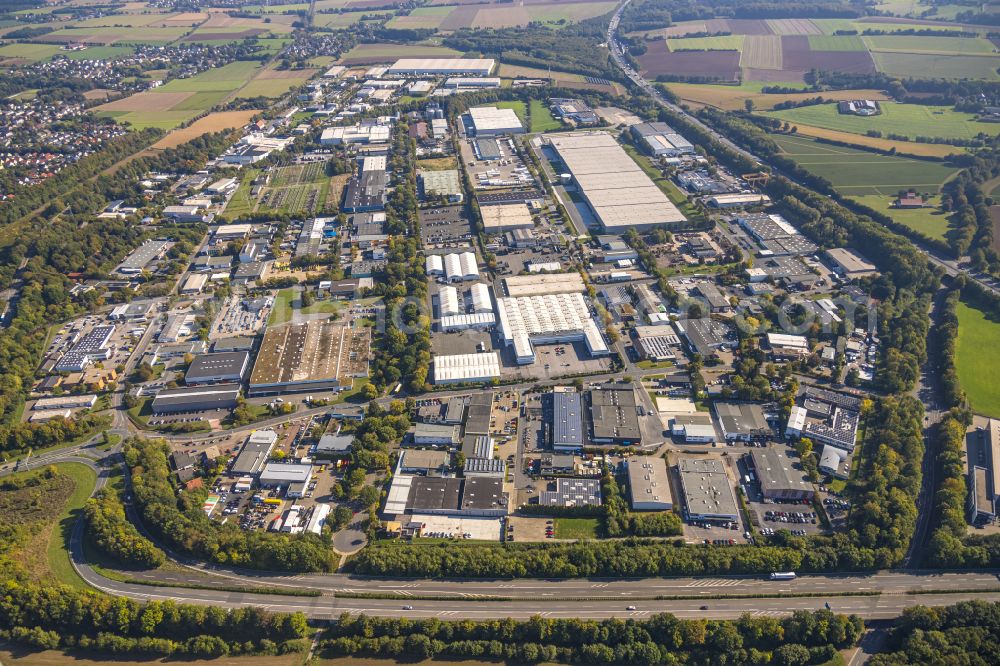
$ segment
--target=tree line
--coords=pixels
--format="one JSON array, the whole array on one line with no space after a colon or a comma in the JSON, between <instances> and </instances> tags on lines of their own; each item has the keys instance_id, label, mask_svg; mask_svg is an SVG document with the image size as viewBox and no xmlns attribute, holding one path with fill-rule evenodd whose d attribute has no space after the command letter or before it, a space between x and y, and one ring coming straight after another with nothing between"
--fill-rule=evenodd
<instances>
[{"instance_id":1,"label":"tree line","mask_svg":"<svg viewBox=\"0 0 1000 666\"><path fill-rule=\"evenodd\" d=\"M149 540L140 534L137 528L126 519L125 509L116 493L108 490L104 490L87 502L84 508L84 515L89 529L87 535L101 551L124 565L145 568L156 568L163 564L166 560L164 553Z\"/></svg>"},{"instance_id":2,"label":"tree line","mask_svg":"<svg viewBox=\"0 0 1000 666\"><path fill-rule=\"evenodd\" d=\"M917 606L906 609L894 625L890 632L883 652L873 656L868 663L874 666L903 666L911 664L995 664L1000 650L1000 604L974 600L970 600L946 607L932 608Z\"/></svg>"},{"instance_id":3,"label":"tree line","mask_svg":"<svg viewBox=\"0 0 1000 666\"><path fill-rule=\"evenodd\" d=\"M154 601L143 604L123 597L113 597L86 590L77 590L68 586L6 581L0 585L0 639L26 644L43 649L75 649L117 654L141 653L155 655L212 658L228 655L257 654L277 654L305 649L308 627L303 614L270 614L256 608L239 608L231 609Z\"/></svg>"},{"instance_id":4,"label":"tree line","mask_svg":"<svg viewBox=\"0 0 1000 666\"><path fill-rule=\"evenodd\" d=\"M786 618L752 617L746 614L737 620L683 620L663 612L643 621L614 619L601 620L551 619L536 616L524 622L509 619L456 621L391 619L344 615L327 631L319 652L325 657L362 656L416 660L440 658L525 663L551 662L569 664L708 664L793 666L826 663L836 658L838 650L854 646L865 629L859 617L840 615L825 611L798 611Z\"/></svg>"},{"instance_id":5,"label":"tree line","mask_svg":"<svg viewBox=\"0 0 1000 666\"><path fill-rule=\"evenodd\" d=\"M125 444L123 453L130 472L135 503L146 529L176 553L220 564L272 571L331 571L335 565L328 540L311 533L291 535L241 529L233 523L222 524L210 519L201 508L208 492L203 489L191 490L178 494L173 486L168 461L170 446L161 440L132 439Z\"/></svg>"}]
</instances>

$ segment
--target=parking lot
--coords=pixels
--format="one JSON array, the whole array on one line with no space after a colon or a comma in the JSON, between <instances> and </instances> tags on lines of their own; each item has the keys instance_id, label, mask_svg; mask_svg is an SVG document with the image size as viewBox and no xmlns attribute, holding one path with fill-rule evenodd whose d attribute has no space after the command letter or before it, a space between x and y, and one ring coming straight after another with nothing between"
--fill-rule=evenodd
<instances>
[{"instance_id":1,"label":"parking lot","mask_svg":"<svg viewBox=\"0 0 1000 666\"><path fill-rule=\"evenodd\" d=\"M533 345L536 360L533 364L518 366L515 361L512 348L503 348L501 355L503 362L501 373L503 378L546 379L608 372L611 367L610 357L592 357L582 342Z\"/></svg>"},{"instance_id":2,"label":"parking lot","mask_svg":"<svg viewBox=\"0 0 1000 666\"><path fill-rule=\"evenodd\" d=\"M424 527L421 532L421 536L425 538L446 538L491 541L499 541L501 533L501 521L497 518L472 517L414 514L411 521L423 523Z\"/></svg>"},{"instance_id":3,"label":"parking lot","mask_svg":"<svg viewBox=\"0 0 1000 666\"><path fill-rule=\"evenodd\" d=\"M513 139L485 137L478 139L469 139L460 142L462 162L468 173L475 189L480 190L501 187L525 187L534 185L534 179L516 152ZM484 159L476 154L476 149L472 146L475 141L495 154L496 159Z\"/></svg>"},{"instance_id":4,"label":"parking lot","mask_svg":"<svg viewBox=\"0 0 1000 666\"><path fill-rule=\"evenodd\" d=\"M465 214L463 205L418 209L421 239L426 248L455 248L468 246L473 236L469 220Z\"/></svg>"}]
</instances>

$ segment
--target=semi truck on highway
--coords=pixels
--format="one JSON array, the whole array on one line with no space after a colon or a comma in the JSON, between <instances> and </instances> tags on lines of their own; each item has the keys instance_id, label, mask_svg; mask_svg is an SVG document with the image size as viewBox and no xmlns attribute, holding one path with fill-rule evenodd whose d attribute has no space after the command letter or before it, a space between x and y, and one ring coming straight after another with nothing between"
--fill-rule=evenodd
<instances>
[{"instance_id":1,"label":"semi truck on highway","mask_svg":"<svg viewBox=\"0 0 1000 666\"><path fill-rule=\"evenodd\" d=\"M769 575L771 580L792 580L796 578L796 572L773 572Z\"/></svg>"}]
</instances>

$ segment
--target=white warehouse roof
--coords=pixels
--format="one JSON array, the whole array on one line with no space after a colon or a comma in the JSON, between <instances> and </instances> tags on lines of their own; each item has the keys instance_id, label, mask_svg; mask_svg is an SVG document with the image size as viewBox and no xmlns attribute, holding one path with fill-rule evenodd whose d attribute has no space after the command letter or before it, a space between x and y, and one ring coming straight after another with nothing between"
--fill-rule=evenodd
<instances>
[{"instance_id":1,"label":"white warehouse roof","mask_svg":"<svg viewBox=\"0 0 1000 666\"><path fill-rule=\"evenodd\" d=\"M513 109L503 108L493 106L471 107L468 112L471 118L477 134L494 134L510 132L518 133L525 130Z\"/></svg>"},{"instance_id":2,"label":"white warehouse roof","mask_svg":"<svg viewBox=\"0 0 1000 666\"><path fill-rule=\"evenodd\" d=\"M685 221L685 217L625 151L612 136L604 132L552 134L546 137L574 177L581 193L605 229L629 227L646 228L659 225Z\"/></svg>"},{"instance_id":3,"label":"white warehouse roof","mask_svg":"<svg viewBox=\"0 0 1000 666\"><path fill-rule=\"evenodd\" d=\"M428 255L425 262L426 272L429 275L439 275L444 273L443 258L439 255Z\"/></svg>"},{"instance_id":4,"label":"white warehouse roof","mask_svg":"<svg viewBox=\"0 0 1000 666\"><path fill-rule=\"evenodd\" d=\"M491 379L500 377L500 361L497 352L441 356L435 356L434 361L434 384L479 381L487 381Z\"/></svg>"},{"instance_id":5,"label":"white warehouse roof","mask_svg":"<svg viewBox=\"0 0 1000 666\"><path fill-rule=\"evenodd\" d=\"M439 300L440 316L445 317L458 314L461 312L458 301L458 293L456 287L444 286L439 291L438 296Z\"/></svg>"},{"instance_id":6,"label":"white warehouse roof","mask_svg":"<svg viewBox=\"0 0 1000 666\"><path fill-rule=\"evenodd\" d=\"M478 313L481 312L493 312L493 307L489 292L487 285L483 283L476 283L471 287L470 292L474 311Z\"/></svg>"},{"instance_id":7,"label":"white warehouse roof","mask_svg":"<svg viewBox=\"0 0 1000 666\"><path fill-rule=\"evenodd\" d=\"M563 293L499 299L497 305L502 336L507 345L512 345L519 362L525 363L534 361L533 341L556 341L584 340L591 354L600 355L609 353L607 345L590 313L589 307L581 293Z\"/></svg>"},{"instance_id":8,"label":"white warehouse roof","mask_svg":"<svg viewBox=\"0 0 1000 666\"><path fill-rule=\"evenodd\" d=\"M495 66L495 59L467 58L404 58L398 60L384 72L388 75L424 74L436 74L447 75L458 74L489 75Z\"/></svg>"}]
</instances>

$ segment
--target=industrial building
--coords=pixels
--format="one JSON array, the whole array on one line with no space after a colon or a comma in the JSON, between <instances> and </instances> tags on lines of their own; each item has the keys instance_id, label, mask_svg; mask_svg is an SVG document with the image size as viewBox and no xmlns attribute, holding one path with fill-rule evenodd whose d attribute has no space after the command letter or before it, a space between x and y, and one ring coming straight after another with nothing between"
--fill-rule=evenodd
<instances>
[{"instance_id":1,"label":"industrial building","mask_svg":"<svg viewBox=\"0 0 1000 666\"><path fill-rule=\"evenodd\" d=\"M492 391L483 391L472 395L467 406L464 428L464 435L489 435L491 431L492 406L494 397Z\"/></svg>"},{"instance_id":2,"label":"industrial building","mask_svg":"<svg viewBox=\"0 0 1000 666\"><path fill-rule=\"evenodd\" d=\"M775 214L754 213L737 215L737 221L740 225L756 242L761 249L759 254L770 257L802 255L812 254L818 249L816 245L803 236L789 223L782 216Z\"/></svg>"},{"instance_id":3,"label":"industrial building","mask_svg":"<svg viewBox=\"0 0 1000 666\"><path fill-rule=\"evenodd\" d=\"M318 458L342 458L348 456L353 447L354 437L352 434L328 434L323 434L316 445L313 455Z\"/></svg>"},{"instance_id":4,"label":"industrial building","mask_svg":"<svg viewBox=\"0 0 1000 666\"><path fill-rule=\"evenodd\" d=\"M506 471L506 465L505 461L495 458L466 458L463 470L463 474L466 478L479 476L504 478Z\"/></svg>"},{"instance_id":5,"label":"industrial building","mask_svg":"<svg viewBox=\"0 0 1000 666\"><path fill-rule=\"evenodd\" d=\"M600 483L600 479L562 478L557 478L554 483L550 484L551 488L539 492L539 504L543 506L568 507L593 506L601 506L602 502Z\"/></svg>"},{"instance_id":6,"label":"industrial building","mask_svg":"<svg viewBox=\"0 0 1000 666\"><path fill-rule=\"evenodd\" d=\"M752 193L730 193L728 194L719 194L709 197L707 201L711 206L722 209L737 208L751 206L768 205L771 201L770 197L764 194Z\"/></svg>"},{"instance_id":7,"label":"industrial building","mask_svg":"<svg viewBox=\"0 0 1000 666\"><path fill-rule=\"evenodd\" d=\"M877 268L860 254L852 250L844 248L831 248L826 251L826 256L830 260L832 269L839 275L850 280L878 274Z\"/></svg>"},{"instance_id":8,"label":"industrial building","mask_svg":"<svg viewBox=\"0 0 1000 666\"><path fill-rule=\"evenodd\" d=\"M396 474L386 504L385 514L400 514L400 508L413 514L446 515L462 515L486 517L499 517L507 514L508 500L502 489L502 479L488 476L478 476L464 479L443 477L428 477ZM405 491L405 500L399 502Z\"/></svg>"},{"instance_id":9,"label":"industrial building","mask_svg":"<svg viewBox=\"0 0 1000 666\"><path fill-rule=\"evenodd\" d=\"M37 399L30 408L33 410L78 409L91 409L96 403L97 395L89 394L87 395L68 395Z\"/></svg>"},{"instance_id":10,"label":"industrial building","mask_svg":"<svg viewBox=\"0 0 1000 666\"><path fill-rule=\"evenodd\" d=\"M678 470L683 494L685 514L688 520L698 520L739 522L739 510L732 486L722 461L712 458L679 458L678 463Z\"/></svg>"},{"instance_id":11,"label":"industrial building","mask_svg":"<svg viewBox=\"0 0 1000 666\"><path fill-rule=\"evenodd\" d=\"M490 234L495 234L522 229L530 229L534 227L534 222L528 206L524 203L509 203L511 204L489 205L481 206L479 210L485 233Z\"/></svg>"},{"instance_id":12,"label":"industrial building","mask_svg":"<svg viewBox=\"0 0 1000 666\"><path fill-rule=\"evenodd\" d=\"M828 445L824 445L819 459L818 470L822 473L844 480L849 479L852 458L852 454L842 449Z\"/></svg>"},{"instance_id":13,"label":"industrial building","mask_svg":"<svg viewBox=\"0 0 1000 666\"><path fill-rule=\"evenodd\" d=\"M349 181L344 197L342 208L344 212L353 213L379 211L384 210L387 199L387 190L388 178L385 170L362 170Z\"/></svg>"},{"instance_id":14,"label":"industrial building","mask_svg":"<svg viewBox=\"0 0 1000 666\"><path fill-rule=\"evenodd\" d=\"M163 389L153 399L151 409L154 414L189 412L212 410L232 409L237 406L240 390L240 384L219 384L211 386L195 387L185 387L173 389Z\"/></svg>"},{"instance_id":15,"label":"industrial building","mask_svg":"<svg viewBox=\"0 0 1000 666\"><path fill-rule=\"evenodd\" d=\"M137 275L147 268L152 262L162 258L171 244L168 240L148 240L131 252L112 272L125 276Z\"/></svg>"},{"instance_id":16,"label":"industrial building","mask_svg":"<svg viewBox=\"0 0 1000 666\"><path fill-rule=\"evenodd\" d=\"M202 273L193 273L188 275L184 282L180 288L178 293L189 295L199 294L205 287L208 281L209 275Z\"/></svg>"},{"instance_id":17,"label":"industrial building","mask_svg":"<svg viewBox=\"0 0 1000 666\"><path fill-rule=\"evenodd\" d=\"M443 84L443 88L458 89L463 90L497 88L501 87L501 79L497 77L449 77Z\"/></svg>"},{"instance_id":18,"label":"industrial building","mask_svg":"<svg viewBox=\"0 0 1000 666\"><path fill-rule=\"evenodd\" d=\"M1000 503L1000 421L990 418L985 425L977 428L976 432L968 438L968 478L970 494L968 510L970 523L981 522L995 519L998 514L997 508Z\"/></svg>"},{"instance_id":19,"label":"industrial building","mask_svg":"<svg viewBox=\"0 0 1000 666\"><path fill-rule=\"evenodd\" d=\"M804 336L779 333L767 333L766 340L772 356L777 360L785 360L798 358L809 354L809 346L807 338Z\"/></svg>"},{"instance_id":20,"label":"industrial building","mask_svg":"<svg viewBox=\"0 0 1000 666\"><path fill-rule=\"evenodd\" d=\"M631 385L609 385L587 391L593 442L600 444L632 445L641 443L641 432L638 417L635 393Z\"/></svg>"},{"instance_id":21,"label":"industrial building","mask_svg":"<svg viewBox=\"0 0 1000 666\"><path fill-rule=\"evenodd\" d=\"M673 323L680 337L684 339L692 350L705 358L713 357L717 352L735 344L731 338L729 328L722 322L705 317L698 319L683 319Z\"/></svg>"},{"instance_id":22,"label":"industrial building","mask_svg":"<svg viewBox=\"0 0 1000 666\"><path fill-rule=\"evenodd\" d=\"M478 279L480 275L477 258L475 252L471 251L467 251L460 253L452 253L444 255L442 260L444 277L450 282L474 280Z\"/></svg>"},{"instance_id":23,"label":"industrial building","mask_svg":"<svg viewBox=\"0 0 1000 666\"><path fill-rule=\"evenodd\" d=\"M479 137L494 136L509 134L520 134L524 132L524 128L513 109L490 106L473 107L468 110L469 121L475 136Z\"/></svg>"},{"instance_id":24,"label":"industrial building","mask_svg":"<svg viewBox=\"0 0 1000 666\"><path fill-rule=\"evenodd\" d=\"M686 443L710 443L716 441L717 436L711 415L702 411L689 414L677 414L671 418L671 436L682 438Z\"/></svg>"},{"instance_id":25,"label":"industrial building","mask_svg":"<svg viewBox=\"0 0 1000 666\"><path fill-rule=\"evenodd\" d=\"M249 354L245 352L222 352L202 355L194 358L185 374L185 385L192 386L226 383L238 383L242 381L249 365Z\"/></svg>"},{"instance_id":26,"label":"industrial building","mask_svg":"<svg viewBox=\"0 0 1000 666\"><path fill-rule=\"evenodd\" d=\"M812 499L815 493L813 485L800 463L791 459L780 447L752 448L749 458L765 499L779 501Z\"/></svg>"},{"instance_id":27,"label":"industrial building","mask_svg":"<svg viewBox=\"0 0 1000 666\"><path fill-rule=\"evenodd\" d=\"M576 390L569 388L557 388L552 394L552 449L561 452L577 452L582 451L584 441L583 436L582 400L580 395Z\"/></svg>"},{"instance_id":28,"label":"industrial building","mask_svg":"<svg viewBox=\"0 0 1000 666\"><path fill-rule=\"evenodd\" d=\"M582 277L578 272L555 274L538 274L511 276L501 279L507 296L515 298L546 294L567 294L582 293L586 291Z\"/></svg>"},{"instance_id":29,"label":"industrial building","mask_svg":"<svg viewBox=\"0 0 1000 666\"><path fill-rule=\"evenodd\" d=\"M373 124L363 124L353 126L325 128L321 134L320 143L324 145L360 144L383 144L389 141L391 134L391 129L389 125Z\"/></svg>"},{"instance_id":30,"label":"industrial building","mask_svg":"<svg viewBox=\"0 0 1000 666\"><path fill-rule=\"evenodd\" d=\"M603 132L547 134L548 141L572 175L581 194L604 229L614 231L632 228L639 230L686 221L685 217L611 135Z\"/></svg>"},{"instance_id":31,"label":"industrial building","mask_svg":"<svg viewBox=\"0 0 1000 666\"><path fill-rule=\"evenodd\" d=\"M269 458L277 439L277 435L274 431L266 430L260 430L252 433L247 439L228 472L231 477L256 476L263 468Z\"/></svg>"},{"instance_id":32,"label":"industrial building","mask_svg":"<svg viewBox=\"0 0 1000 666\"><path fill-rule=\"evenodd\" d=\"M416 445L422 445L437 446L441 445L450 446L456 446L461 442L460 427L455 425L426 423L417 423L414 430L413 437L413 443Z\"/></svg>"},{"instance_id":33,"label":"industrial building","mask_svg":"<svg viewBox=\"0 0 1000 666\"><path fill-rule=\"evenodd\" d=\"M78 339L68 351L64 353L57 363L52 367L55 372L80 372L94 362L111 359L113 350L110 346L111 339L115 330L115 325L100 325L95 327Z\"/></svg>"},{"instance_id":34,"label":"industrial building","mask_svg":"<svg viewBox=\"0 0 1000 666\"><path fill-rule=\"evenodd\" d=\"M583 341L592 356L607 356L610 352L597 324L592 317L589 308L581 293L568 294L552 294L515 298L499 298L497 304L497 312L502 338L507 346L513 347L517 364L529 364L535 361L534 343L554 343Z\"/></svg>"},{"instance_id":35,"label":"industrial building","mask_svg":"<svg viewBox=\"0 0 1000 666\"><path fill-rule=\"evenodd\" d=\"M401 452L397 469L407 474L434 475L444 475L450 469L450 454L446 451L409 449Z\"/></svg>"},{"instance_id":36,"label":"industrial building","mask_svg":"<svg viewBox=\"0 0 1000 666\"><path fill-rule=\"evenodd\" d=\"M286 498L297 498L304 495L304 489L312 479L313 469L312 465L293 463L268 462L264 466L258 478L259 485L263 488L286 488ZM296 486L299 490L296 493Z\"/></svg>"},{"instance_id":37,"label":"industrial building","mask_svg":"<svg viewBox=\"0 0 1000 666\"><path fill-rule=\"evenodd\" d=\"M772 434L760 405L751 403L738 403L714 402L713 407L724 437L726 441L760 441L769 438Z\"/></svg>"},{"instance_id":38,"label":"industrial building","mask_svg":"<svg viewBox=\"0 0 1000 666\"><path fill-rule=\"evenodd\" d=\"M675 130L665 123L659 122L633 124L629 129L635 142L646 152L655 157L677 157L683 155L693 155L695 151L694 146Z\"/></svg>"},{"instance_id":39,"label":"industrial building","mask_svg":"<svg viewBox=\"0 0 1000 666\"><path fill-rule=\"evenodd\" d=\"M641 358L658 362L675 360L677 356L676 350L680 348L680 338L667 326L636 326L632 331L634 338L634 347Z\"/></svg>"},{"instance_id":40,"label":"industrial building","mask_svg":"<svg viewBox=\"0 0 1000 666\"><path fill-rule=\"evenodd\" d=\"M552 98L550 101L550 107L554 115L569 124L581 126L590 126L598 124L600 120L598 116L583 100L566 98Z\"/></svg>"},{"instance_id":41,"label":"industrial building","mask_svg":"<svg viewBox=\"0 0 1000 666\"><path fill-rule=\"evenodd\" d=\"M436 197L444 197L451 203L460 203L463 199L463 189L459 174L456 169L432 171L422 170L417 173L424 199Z\"/></svg>"},{"instance_id":42,"label":"industrial building","mask_svg":"<svg viewBox=\"0 0 1000 666\"><path fill-rule=\"evenodd\" d=\"M673 509L672 495L665 462L663 458L652 456L635 456L625 460L632 510L637 511L664 511Z\"/></svg>"},{"instance_id":43,"label":"industrial building","mask_svg":"<svg viewBox=\"0 0 1000 666\"><path fill-rule=\"evenodd\" d=\"M362 327L351 327L327 321L311 321L267 328L249 380L249 395L253 396L312 391L342 390L351 386L355 377L367 375L369 332Z\"/></svg>"},{"instance_id":44,"label":"industrial building","mask_svg":"<svg viewBox=\"0 0 1000 666\"><path fill-rule=\"evenodd\" d=\"M450 76L465 75L486 77L490 75L496 64L495 60L491 59L469 58L404 58L398 60L384 72L386 76L409 76L416 75L439 76Z\"/></svg>"},{"instance_id":45,"label":"industrial building","mask_svg":"<svg viewBox=\"0 0 1000 666\"><path fill-rule=\"evenodd\" d=\"M477 313L461 314L442 317L439 323L440 330L444 332L450 332L468 330L485 330L492 329L496 323L496 317L493 312L481 312Z\"/></svg>"},{"instance_id":46,"label":"industrial building","mask_svg":"<svg viewBox=\"0 0 1000 666\"><path fill-rule=\"evenodd\" d=\"M456 383L473 383L488 382L500 378L500 360L497 352L454 355L439 355L434 357L433 382L436 385Z\"/></svg>"}]
</instances>

